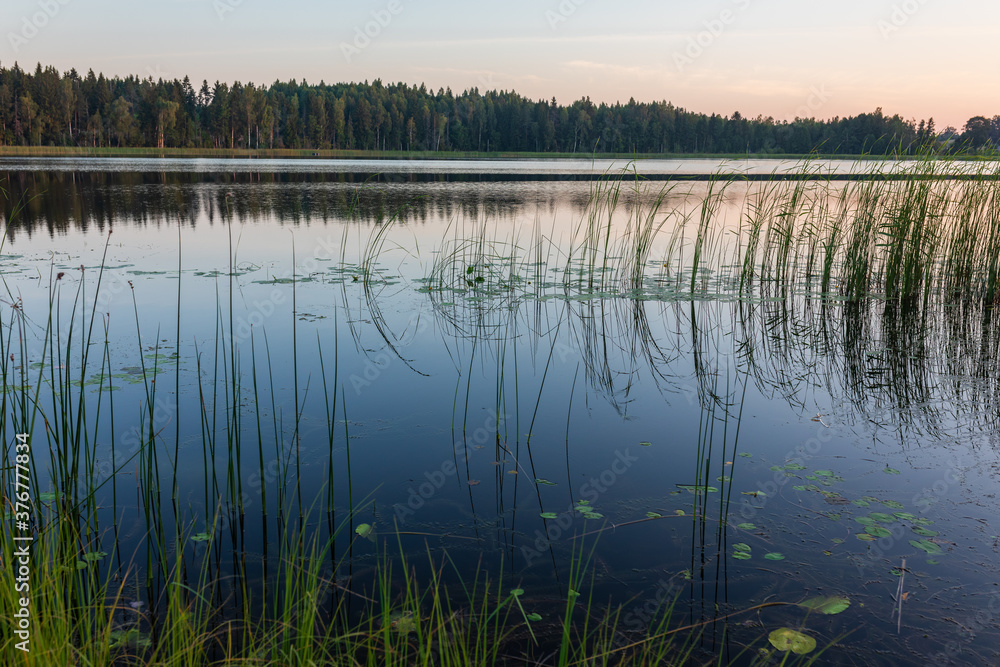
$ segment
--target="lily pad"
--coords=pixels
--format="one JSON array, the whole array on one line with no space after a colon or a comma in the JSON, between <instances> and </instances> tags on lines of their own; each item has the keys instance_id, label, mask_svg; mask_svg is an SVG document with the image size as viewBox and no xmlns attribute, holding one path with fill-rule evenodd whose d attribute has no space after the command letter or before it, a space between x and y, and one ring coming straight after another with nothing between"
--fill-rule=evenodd
<instances>
[{"instance_id":1,"label":"lily pad","mask_svg":"<svg viewBox=\"0 0 1000 667\"><path fill-rule=\"evenodd\" d=\"M880 523L892 523L898 520L894 516L884 513L874 512L869 514L870 518Z\"/></svg>"},{"instance_id":2,"label":"lily pad","mask_svg":"<svg viewBox=\"0 0 1000 667\"><path fill-rule=\"evenodd\" d=\"M943 550L936 544L927 539L921 540L909 540L910 545L922 550L931 555L935 555L943 553Z\"/></svg>"},{"instance_id":3,"label":"lily pad","mask_svg":"<svg viewBox=\"0 0 1000 667\"><path fill-rule=\"evenodd\" d=\"M909 513L903 512L894 512L893 515L899 519L907 521L913 521L916 519L915 515Z\"/></svg>"},{"instance_id":4,"label":"lily pad","mask_svg":"<svg viewBox=\"0 0 1000 667\"><path fill-rule=\"evenodd\" d=\"M770 643L778 650L784 652L791 651L798 655L804 655L816 649L816 640L800 632L786 627L783 627L771 632L768 638Z\"/></svg>"},{"instance_id":5,"label":"lily pad","mask_svg":"<svg viewBox=\"0 0 1000 667\"><path fill-rule=\"evenodd\" d=\"M764 558L768 560L776 561L780 561L785 559L784 555L778 552L773 552L765 554Z\"/></svg>"},{"instance_id":6,"label":"lily pad","mask_svg":"<svg viewBox=\"0 0 1000 667\"><path fill-rule=\"evenodd\" d=\"M526 616L526 619L531 622L535 622L540 621L542 620L542 616L537 613L531 613Z\"/></svg>"},{"instance_id":7,"label":"lily pad","mask_svg":"<svg viewBox=\"0 0 1000 667\"><path fill-rule=\"evenodd\" d=\"M538 484L542 485L551 486L556 486L557 484L553 482L544 479L536 478L535 482Z\"/></svg>"},{"instance_id":8,"label":"lily pad","mask_svg":"<svg viewBox=\"0 0 1000 667\"><path fill-rule=\"evenodd\" d=\"M739 551L733 553L733 559L744 560L748 560L752 557L750 553Z\"/></svg>"},{"instance_id":9,"label":"lily pad","mask_svg":"<svg viewBox=\"0 0 1000 667\"><path fill-rule=\"evenodd\" d=\"M867 533L860 533L855 535L857 539L864 541L875 541L877 538Z\"/></svg>"},{"instance_id":10,"label":"lily pad","mask_svg":"<svg viewBox=\"0 0 1000 667\"><path fill-rule=\"evenodd\" d=\"M882 504L887 507L892 509L899 510L903 509L903 504L896 501L891 500L882 501Z\"/></svg>"},{"instance_id":11,"label":"lily pad","mask_svg":"<svg viewBox=\"0 0 1000 667\"><path fill-rule=\"evenodd\" d=\"M391 629L395 632L401 634L408 634L414 632L418 627L418 619L414 617L413 612L395 612L389 615L389 624Z\"/></svg>"},{"instance_id":12,"label":"lily pad","mask_svg":"<svg viewBox=\"0 0 1000 667\"><path fill-rule=\"evenodd\" d=\"M846 596L820 596L808 599L802 602L798 603L798 606L813 611L828 615L838 614L844 611L850 607L850 600Z\"/></svg>"},{"instance_id":13,"label":"lily pad","mask_svg":"<svg viewBox=\"0 0 1000 667\"><path fill-rule=\"evenodd\" d=\"M195 542L202 542L207 541L212 538L208 532L202 532L191 536L191 540Z\"/></svg>"},{"instance_id":14,"label":"lily pad","mask_svg":"<svg viewBox=\"0 0 1000 667\"><path fill-rule=\"evenodd\" d=\"M733 545L734 550L738 552L750 552L752 549L748 544L744 543L738 543Z\"/></svg>"},{"instance_id":15,"label":"lily pad","mask_svg":"<svg viewBox=\"0 0 1000 667\"><path fill-rule=\"evenodd\" d=\"M939 533L935 531L919 527L913 527L912 530L914 533L923 537L933 537L938 535Z\"/></svg>"},{"instance_id":16,"label":"lily pad","mask_svg":"<svg viewBox=\"0 0 1000 667\"><path fill-rule=\"evenodd\" d=\"M585 519L599 519L604 518L604 515L596 512L584 512L583 515Z\"/></svg>"},{"instance_id":17,"label":"lily pad","mask_svg":"<svg viewBox=\"0 0 1000 667\"><path fill-rule=\"evenodd\" d=\"M902 473L898 470L887 466L883 470L884 473L898 475Z\"/></svg>"},{"instance_id":18,"label":"lily pad","mask_svg":"<svg viewBox=\"0 0 1000 667\"><path fill-rule=\"evenodd\" d=\"M90 552L83 555L81 559L89 563L95 563L105 558L108 554L105 552Z\"/></svg>"},{"instance_id":19,"label":"lily pad","mask_svg":"<svg viewBox=\"0 0 1000 667\"><path fill-rule=\"evenodd\" d=\"M815 475L821 477L834 477L834 472L827 470L818 470L813 472Z\"/></svg>"},{"instance_id":20,"label":"lily pad","mask_svg":"<svg viewBox=\"0 0 1000 667\"><path fill-rule=\"evenodd\" d=\"M681 489L686 490L693 493L704 492L712 493L720 491L719 489L713 486L682 485L678 484L677 487Z\"/></svg>"},{"instance_id":21,"label":"lily pad","mask_svg":"<svg viewBox=\"0 0 1000 667\"><path fill-rule=\"evenodd\" d=\"M741 523L736 526L738 529L745 530L755 530L756 528L755 524L746 522L748 523Z\"/></svg>"},{"instance_id":22,"label":"lily pad","mask_svg":"<svg viewBox=\"0 0 1000 667\"><path fill-rule=\"evenodd\" d=\"M892 533L887 529L877 525L873 525L866 528L866 532L869 534L879 538L886 537L890 537Z\"/></svg>"},{"instance_id":23,"label":"lily pad","mask_svg":"<svg viewBox=\"0 0 1000 667\"><path fill-rule=\"evenodd\" d=\"M875 524L874 519L867 517L856 517L854 520L858 523L867 526L871 526Z\"/></svg>"},{"instance_id":24,"label":"lily pad","mask_svg":"<svg viewBox=\"0 0 1000 667\"><path fill-rule=\"evenodd\" d=\"M540 513L540 517L546 519L556 519L558 515L557 513L553 512L542 512L544 513Z\"/></svg>"},{"instance_id":25,"label":"lily pad","mask_svg":"<svg viewBox=\"0 0 1000 667\"><path fill-rule=\"evenodd\" d=\"M355 533L361 537L366 538L370 537L373 531L373 527L370 524L364 523L359 525L355 529Z\"/></svg>"},{"instance_id":26,"label":"lily pad","mask_svg":"<svg viewBox=\"0 0 1000 667\"><path fill-rule=\"evenodd\" d=\"M639 443L640 446L648 447L652 446L652 443L647 441L644 441Z\"/></svg>"},{"instance_id":27,"label":"lily pad","mask_svg":"<svg viewBox=\"0 0 1000 667\"><path fill-rule=\"evenodd\" d=\"M869 502L863 499L857 499L851 502L856 506L863 507L867 507L871 504Z\"/></svg>"}]
</instances>

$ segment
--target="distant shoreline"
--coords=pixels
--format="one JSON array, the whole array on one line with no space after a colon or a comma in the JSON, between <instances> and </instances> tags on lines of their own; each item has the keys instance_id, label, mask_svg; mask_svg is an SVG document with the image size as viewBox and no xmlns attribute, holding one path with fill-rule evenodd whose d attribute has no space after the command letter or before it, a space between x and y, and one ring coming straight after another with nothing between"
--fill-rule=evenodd
<instances>
[{"instance_id":1,"label":"distant shoreline","mask_svg":"<svg viewBox=\"0 0 1000 667\"><path fill-rule=\"evenodd\" d=\"M99 157L110 158L133 157L158 158L267 159L313 159L452 160L473 159L486 160L519 159L575 159L579 160L606 159L646 160L653 159L674 160L697 159L770 159L793 160L820 159L859 161L918 160L927 158L920 156L852 155L834 154L736 154L714 153L683 154L660 153L644 154L600 153L593 154L575 153L496 152L394 151L296 149L224 149L202 148L162 148L146 147L120 148L13 146L0 146L0 157ZM945 156L940 159L962 161L992 159L988 156Z\"/></svg>"}]
</instances>

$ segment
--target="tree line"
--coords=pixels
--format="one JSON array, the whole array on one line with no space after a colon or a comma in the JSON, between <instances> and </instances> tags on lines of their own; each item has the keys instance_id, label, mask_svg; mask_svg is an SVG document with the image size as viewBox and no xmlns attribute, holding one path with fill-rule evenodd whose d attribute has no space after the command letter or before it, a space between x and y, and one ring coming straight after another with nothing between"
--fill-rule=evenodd
<instances>
[{"instance_id":1,"label":"tree line","mask_svg":"<svg viewBox=\"0 0 1000 667\"><path fill-rule=\"evenodd\" d=\"M340 149L410 151L725 154L806 154L817 151L827 154L911 154L930 149L991 149L1000 144L1000 116L971 118L961 133L952 128L937 132L933 118L917 122L877 111L846 118L777 120L772 117L747 118L736 112L729 116L688 111L669 102L596 104L587 97L562 106L555 99L534 101L511 91L470 89L456 95L449 89L430 90L424 85L365 83L310 84L294 80L263 85L203 81L197 90L188 78L168 80L133 76L108 78L91 70L82 77L75 69L62 73L52 66L25 71L15 63L11 68L0 67L0 145L41 146Z\"/></svg>"}]
</instances>

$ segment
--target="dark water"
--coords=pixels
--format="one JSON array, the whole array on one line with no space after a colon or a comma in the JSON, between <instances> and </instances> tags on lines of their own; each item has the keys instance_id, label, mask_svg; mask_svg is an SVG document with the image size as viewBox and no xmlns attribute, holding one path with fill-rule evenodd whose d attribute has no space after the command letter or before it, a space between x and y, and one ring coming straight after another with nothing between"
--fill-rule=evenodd
<instances>
[{"instance_id":1,"label":"dark water","mask_svg":"<svg viewBox=\"0 0 1000 667\"><path fill-rule=\"evenodd\" d=\"M503 178L463 182L380 182L324 164L151 164L143 160L0 163L9 193L6 214L24 202L3 243L4 327L16 302L29 321L28 361L44 370L42 338L51 298L69 326L75 297L97 302L98 348L107 342L114 381L114 417L97 420L102 542L111 570L144 561L150 533L137 496L146 406L152 405L163 531L210 532L225 604L241 576L258 586L274 571L288 529L320 534L345 521L328 568L346 586L364 586L381 553L448 554L469 577L479 566L526 590L523 603L546 618L560 617L571 558L595 544L594 601L622 607L623 640L639 637L657 601L676 596L679 624L707 621L698 649L748 663L773 628L802 627L824 647L823 664L995 664L1000 654L1000 591L998 587L998 338L996 313L982 305L933 302L906 309L877 299L855 305L831 299L686 289L683 281L651 269L640 287L587 289L565 281L574 230L587 215L590 183L533 179L539 165L503 165ZM768 601L794 602L819 595L846 595L852 606L840 615L820 616L792 606L737 613ZM695 210L706 185L687 182L660 202L662 212ZM719 213L737 225L749 186L735 188ZM907 569L901 627L892 612L903 558ZM622 198L629 212L656 204L646 190ZM350 539L361 523L373 525L372 539ZM207 553L205 542L189 542L192 563ZM101 365L93 356L85 374L99 385ZM151 593L138 585L129 593L141 601Z\"/></svg>"}]
</instances>

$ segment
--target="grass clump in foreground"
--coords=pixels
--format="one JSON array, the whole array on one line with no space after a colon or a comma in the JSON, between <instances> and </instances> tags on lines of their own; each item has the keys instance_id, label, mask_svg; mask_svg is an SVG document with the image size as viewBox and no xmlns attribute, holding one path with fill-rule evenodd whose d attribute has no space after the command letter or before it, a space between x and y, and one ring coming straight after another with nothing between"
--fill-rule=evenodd
<instances>
[{"instance_id":1,"label":"grass clump in foreground","mask_svg":"<svg viewBox=\"0 0 1000 667\"><path fill-rule=\"evenodd\" d=\"M620 628L621 609L602 609L587 591L587 562L574 557L564 598L529 600L523 589L511 589L477 571L472 577L446 576L457 568L445 553L438 563L428 551L429 574L424 585L406 557L381 559L365 586L343 586L323 573L331 544L292 538L260 612L255 616L247 603L242 612L222 618L213 601L210 567L203 567L197 577L187 570L184 543L172 544L178 557L157 598L148 606L128 602L127 575L120 577L109 570L102 576L94 558L86 560L61 538L55 509L49 517L52 529L41 533L32 548L30 653L17 650L12 612L19 605L13 585L0 588L0 610L3 620L2 664L49 665L341 665L350 666L455 665L649 665L724 664L722 659L695 653L702 627L713 621L672 628L673 603L662 603L645 634ZM775 654L786 664L811 664L823 651L801 656L747 647L737 656L746 664L771 664ZM0 544L7 555L15 547L6 529ZM210 546L204 561L216 558ZM244 601L255 598L244 587ZM529 609L542 608L547 617Z\"/></svg>"}]
</instances>

